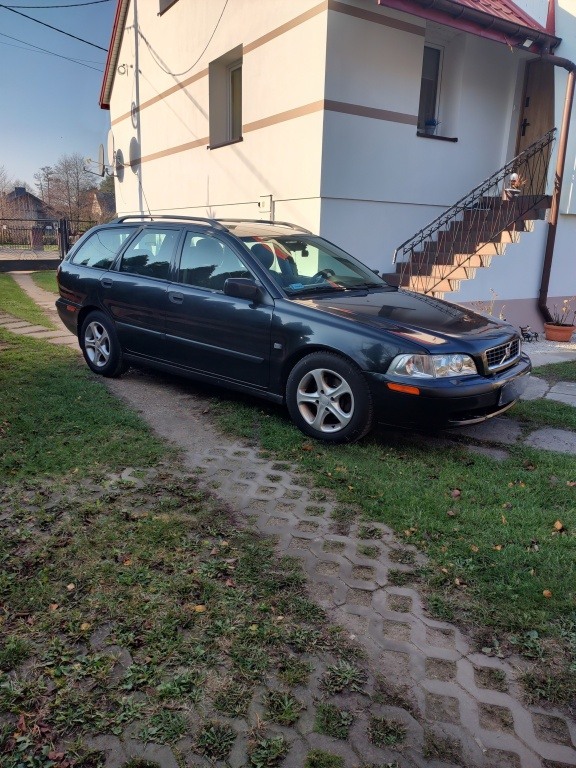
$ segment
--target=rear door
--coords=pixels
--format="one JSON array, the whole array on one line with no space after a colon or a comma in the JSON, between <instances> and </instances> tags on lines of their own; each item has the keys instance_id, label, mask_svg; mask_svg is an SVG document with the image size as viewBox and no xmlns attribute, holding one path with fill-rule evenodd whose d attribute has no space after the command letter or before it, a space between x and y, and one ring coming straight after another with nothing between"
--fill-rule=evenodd
<instances>
[{"instance_id":1,"label":"rear door","mask_svg":"<svg viewBox=\"0 0 576 768\"><path fill-rule=\"evenodd\" d=\"M227 296L223 291L225 280L229 277L254 277L251 272L230 245L203 232L188 230L184 239L177 277L167 288L166 331L166 344L168 355L173 362L190 370L212 375L222 380L266 388L269 383L269 369L273 299L263 291L263 300L258 302Z\"/></svg>"},{"instance_id":2,"label":"rear door","mask_svg":"<svg viewBox=\"0 0 576 768\"><path fill-rule=\"evenodd\" d=\"M164 344L166 296L172 273L178 241L181 235L181 227L160 225L142 229L126 248L115 267L100 278L100 290L101 302L114 320L122 347L127 351L152 358L163 359L165 352Z\"/></svg>"}]
</instances>

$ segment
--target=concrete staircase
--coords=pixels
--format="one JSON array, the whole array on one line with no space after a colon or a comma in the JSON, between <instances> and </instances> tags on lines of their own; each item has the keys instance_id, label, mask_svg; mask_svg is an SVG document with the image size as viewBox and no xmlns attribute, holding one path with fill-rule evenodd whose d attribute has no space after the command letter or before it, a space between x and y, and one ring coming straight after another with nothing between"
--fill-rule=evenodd
<instances>
[{"instance_id":1,"label":"concrete staircase","mask_svg":"<svg viewBox=\"0 0 576 768\"><path fill-rule=\"evenodd\" d=\"M459 291L462 280L473 280L478 269L489 268L493 258L504 255L507 244L519 242L521 235L532 231L535 219L545 219L545 213L550 205L550 197L521 195L512 200L504 200L500 197L483 197L472 208L462 210L459 217L451 220L446 229L437 229L431 238L420 244L420 249L410 251L406 260L396 262L395 272L384 274L384 278L402 287L442 299L445 293Z\"/></svg>"}]
</instances>

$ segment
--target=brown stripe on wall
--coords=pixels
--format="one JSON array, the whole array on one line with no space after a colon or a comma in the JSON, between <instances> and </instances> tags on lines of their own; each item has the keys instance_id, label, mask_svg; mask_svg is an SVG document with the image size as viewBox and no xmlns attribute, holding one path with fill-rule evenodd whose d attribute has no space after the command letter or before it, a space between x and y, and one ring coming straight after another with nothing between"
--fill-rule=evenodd
<instances>
[{"instance_id":1,"label":"brown stripe on wall","mask_svg":"<svg viewBox=\"0 0 576 768\"><path fill-rule=\"evenodd\" d=\"M243 47L243 53L247 53L261 46L282 35L319 14L326 11L329 4L329 0L324 0L323 2L306 12L298 16L293 19Z\"/></svg>"},{"instance_id":2,"label":"brown stripe on wall","mask_svg":"<svg viewBox=\"0 0 576 768\"><path fill-rule=\"evenodd\" d=\"M327 111L331 111L380 120L411 125L417 125L417 116L393 111L375 108L331 100L324 100L324 107Z\"/></svg>"},{"instance_id":3,"label":"brown stripe on wall","mask_svg":"<svg viewBox=\"0 0 576 768\"><path fill-rule=\"evenodd\" d=\"M245 133L263 128L322 110L325 102L320 100L315 102L265 118L243 125L243 133Z\"/></svg>"},{"instance_id":4,"label":"brown stripe on wall","mask_svg":"<svg viewBox=\"0 0 576 768\"><path fill-rule=\"evenodd\" d=\"M338 0L328 0L328 9L378 24L390 27L402 31L421 36L425 36L425 30L423 26L418 26L390 17L349 5Z\"/></svg>"},{"instance_id":5,"label":"brown stripe on wall","mask_svg":"<svg viewBox=\"0 0 576 768\"><path fill-rule=\"evenodd\" d=\"M131 167L137 166L143 163L189 150L202 146L206 147L209 143L209 137L205 137L200 139L163 150L137 158L125 164Z\"/></svg>"},{"instance_id":6,"label":"brown stripe on wall","mask_svg":"<svg viewBox=\"0 0 576 768\"><path fill-rule=\"evenodd\" d=\"M417 116L413 115L348 103L329 100L321 100L243 125L243 134L264 128L323 110L380 120L410 125L417 125ZM157 159L199 147L209 145L209 137L200 139L170 148L135 159L129 165L136 166L142 163Z\"/></svg>"},{"instance_id":7,"label":"brown stripe on wall","mask_svg":"<svg viewBox=\"0 0 576 768\"><path fill-rule=\"evenodd\" d=\"M141 112L144 109L158 102L163 100L168 96L176 92L185 88L194 82L207 76L208 74L208 68L206 68L180 82L163 92L142 103L137 109L137 112ZM111 126L127 118L131 118L132 113L128 112L111 121Z\"/></svg>"}]
</instances>

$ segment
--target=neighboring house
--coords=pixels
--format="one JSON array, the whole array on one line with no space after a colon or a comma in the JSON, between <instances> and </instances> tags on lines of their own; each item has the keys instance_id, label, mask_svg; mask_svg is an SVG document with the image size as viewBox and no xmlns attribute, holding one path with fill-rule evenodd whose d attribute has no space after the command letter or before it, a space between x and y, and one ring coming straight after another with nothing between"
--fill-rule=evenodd
<instances>
[{"instance_id":1,"label":"neighboring house","mask_svg":"<svg viewBox=\"0 0 576 768\"><path fill-rule=\"evenodd\" d=\"M551 200L555 163L570 122L561 118L574 81L571 61L576 58L576 12L574 0L480 0L236 0L194 0L119 0L99 103L110 112L118 213L147 212L223 217L272 218L297 222L328 237L382 273L398 271L403 284L462 303L487 301L496 293L508 320L538 328L543 320L536 307L576 293L573 244L576 240L576 201L573 194L576 132L569 133L564 176L554 243L545 216ZM396 248L494 173L497 182L484 194L469 201L449 225L450 237L441 231L430 236L438 245L419 244L420 252L403 257L409 271L391 264ZM514 204L501 205L513 169L505 164L556 125L563 140L542 148L520 167L526 187ZM519 201L529 202L516 223L504 219ZM485 222L499 219L505 233L487 236ZM448 238L455 253L446 273L444 247ZM427 284L414 279L415 265L426 275ZM471 232L478 246L467 244ZM481 224L477 211L487 211ZM554 66L562 56L565 66ZM431 252L440 260L431 264Z\"/></svg>"},{"instance_id":2,"label":"neighboring house","mask_svg":"<svg viewBox=\"0 0 576 768\"><path fill-rule=\"evenodd\" d=\"M59 217L52 208L35 195L27 191L25 187L16 187L13 191L5 195L6 205L2 207L8 212L11 218L19 218L29 221L30 226L45 226L47 219L50 223Z\"/></svg>"},{"instance_id":3,"label":"neighboring house","mask_svg":"<svg viewBox=\"0 0 576 768\"><path fill-rule=\"evenodd\" d=\"M90 220L98 223L102 223L108 221L114 216L115 210L115 195L111 192L105 192L95 189L91 189L86 194L86 207L89 213Z\"/></svg>"},{"instance_id":4,"label":"neighboring house","mask_svg":"<svg viewBox=\"0 0 576 768\"><path fill-rule=\"evenodd\" d=\"M57 243L58 214L38 197L27 191L25 187L16 187L13 191L6 194L0 207L2 213L0 239L0 244L10 244L18 246L27 246L33 249L42 250L45 245Z\"/></svg>"}]
</instances>

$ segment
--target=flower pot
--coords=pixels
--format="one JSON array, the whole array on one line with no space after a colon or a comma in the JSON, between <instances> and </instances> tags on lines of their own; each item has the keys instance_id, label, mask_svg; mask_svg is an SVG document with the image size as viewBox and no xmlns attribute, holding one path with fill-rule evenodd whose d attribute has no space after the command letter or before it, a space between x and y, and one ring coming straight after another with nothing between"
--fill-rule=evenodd
<instances>
[{"instance_id":1,"label":"flower pot","mask_svg":"<svg viewBox=\"0 0 576 768\"><path fill-rule=\"evenodd\" d=\"M545 339L552 341L562 341L566 342L570 341L573 334L576 329L576 327L572 325L560 325L548 323L544 323Z\"/></svg>"}]
</instances>

